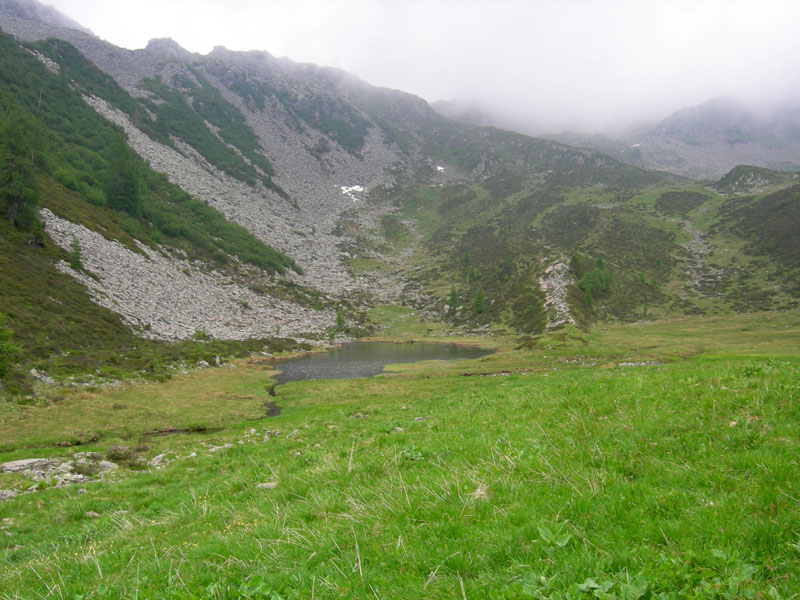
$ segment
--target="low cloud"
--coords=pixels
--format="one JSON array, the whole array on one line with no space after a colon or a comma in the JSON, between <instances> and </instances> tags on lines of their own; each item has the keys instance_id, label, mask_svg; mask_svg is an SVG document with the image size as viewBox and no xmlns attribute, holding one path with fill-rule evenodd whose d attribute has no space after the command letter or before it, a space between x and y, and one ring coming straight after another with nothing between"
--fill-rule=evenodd
<instances>
[{"instance_id":1,"label":"low cloud","mask_svg":"<svg viewBox=\"0 0 800 600\"><path fill-rule=\"evenodd\" d=\"M296 0L291 3L248 0L193 0L113 2L102 0L54 0L55 7L112 42L127 47L143 47L151 37L172 37L187 49L205 53L217 44L240 50L258 49L296 60L341 67L373 83L415 93L430 101L458 98L479 103L512 118L539 124L542 130L576 129L600 130L661 117L677 109L720 96L734 96L753 103L774 103L799 94L800 75L800 3L793 0L611 0L538 1L414 0Z\"/></svg>"}]
</instances>

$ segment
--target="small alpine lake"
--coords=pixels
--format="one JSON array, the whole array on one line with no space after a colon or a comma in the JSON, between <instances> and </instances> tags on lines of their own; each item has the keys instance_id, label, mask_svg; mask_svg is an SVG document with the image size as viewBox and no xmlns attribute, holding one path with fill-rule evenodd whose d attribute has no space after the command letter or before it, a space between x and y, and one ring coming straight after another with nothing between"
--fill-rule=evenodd
<instances>
[{"instance_id":1,"label":"small alpine lake","mask_svg":"<svg viewBox=\"0 0 800 600\"><path fill-rule=\"evenodd\" d=\"M270 391L274 396L274 387L294 381L300 381L312 379L342 379L370 377L381 373L387 364L407 363L436 360L443 360L447 361L478 358L491 354L493 350L479 347L449 343L427 342L351 342L321 353L313 353L290 359L275 361L275 366L281 372L273 378L277 381Z\"/></svg>"}]
</instances>

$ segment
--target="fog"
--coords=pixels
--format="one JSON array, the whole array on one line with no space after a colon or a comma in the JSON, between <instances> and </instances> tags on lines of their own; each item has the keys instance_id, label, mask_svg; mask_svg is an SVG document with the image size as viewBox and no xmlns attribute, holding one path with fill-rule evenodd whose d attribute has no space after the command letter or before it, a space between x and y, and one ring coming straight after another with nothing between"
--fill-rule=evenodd
<instances>
[{"instance_id":1,"label":"fog","mask_svg":"<svg viewBox=\"0 0 800 600\"><path fill-rule=\"evenodd\" d=\"M340 67L374 84L412 92L430 101L455 99L476 103L508 118L528 123L542 132L559 130L602 131L664 117L675 110L721 96L739 98L752 105L776 104L800 96L800 3L795 0L497 0L493 1L449 0L140 0L133 2L110 0L49 0L52 5L107 40L126 48L141 48L153 37L171 37L188 50L207 54L217 44L236 50L263 50L298 61Z\"/></svg>"}]
</instances>

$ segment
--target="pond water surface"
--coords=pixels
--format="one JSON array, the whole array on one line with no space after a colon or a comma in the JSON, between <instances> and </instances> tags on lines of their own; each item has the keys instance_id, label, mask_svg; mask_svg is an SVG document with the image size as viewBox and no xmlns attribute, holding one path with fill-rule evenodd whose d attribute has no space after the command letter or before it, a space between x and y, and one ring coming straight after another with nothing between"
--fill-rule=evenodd
<instances>
[{"instance_id":1,"label":"pond water surface","mask_svg":"<svg viewBox=\"0 0 800 600\"><path fill-rule=\"evenodd\" d=\"M449 343L415 342L409 343L376 342L356 342L344 344L323 353L314 353L291 359L275 361L275 367L281 371L275 378L276 386L290 382L312 379L342 379L374 376L382 372L385 365L396 363L405 363L434 360L453 360L478 358L490 354L492 350ZM269 391L274 395L274 389Z\"/></svg>"}]
</instances>

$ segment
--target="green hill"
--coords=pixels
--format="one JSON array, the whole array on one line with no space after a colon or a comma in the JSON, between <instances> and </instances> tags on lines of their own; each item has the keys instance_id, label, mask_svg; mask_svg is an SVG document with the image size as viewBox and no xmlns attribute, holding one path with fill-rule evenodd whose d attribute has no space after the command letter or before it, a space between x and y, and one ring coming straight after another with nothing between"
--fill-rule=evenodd
<instances>
[{"instance_id":1,"label":"green hill","mask_svg":"<svg viewBox=\"0 0 800 600\"><path fill-rule=\"evenodd\" d=\"M751 167L737 167L713 187L627 165L601 153L487 127L464 126L439 116L417 97L372 87L336 71L309 66L289 67L267 56L218 51L189 63L170 55L155 69L147 61L134 96L67 41L54 39L22 44L3 34L0 99L4 145L3 213L10 229L4 247L4 294L6 320L23 350L18 373L46 354L35 340L53 337L52 330L72 331L40 317L43 292L25 284L61 261L79 264L81 248L55 248L39 225L37 210L44 207L70 223L84 226L144 257L146 249L196 262L201 272L226 273L252 292L324 314L332 329L334 308L347 311L351 332L368 325L363 315L373 300L347 290L360 276L380 287L414 290L394 296L389 302L412 302L452 328L480 328L537 335L572 322L586 328L597 322L797 308L800 279L794 232L798 227L795 175ZM170 181L186 179L178 172L157 173L128 145L125 132L86 105L85 95L101 98L154 146L207 173L226 190L240 184L248 194L224 214L213 207L221 194L212 187L200 201ZM86 353L103 339L130 345L134 336L149 335L144 327L132 329L72 281L67 306L63 312L114 326L62 336L58 351ZM348 284L324 287L309 275L297 281L288 274L304 275L299 263L263 241L272 238L297 250L324 243L304 260L320 276L346 265ZM382 173L352 208L341 206L337 190L355 171ZM270 204L283 225L253 221L247 210L274 192L284 204ZM273 141L291 145L303 167L296 166ZM311 166L320 170L305 183L297 181ZM236 302L245 312L252 304L240 294ZM369 153L381 137L380 160ZM282 136L266 138L266 123ZM321 255L331 268L316 270ZM97 271L83 274L100 282Z\"/></svg>"}]
</instances>

